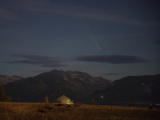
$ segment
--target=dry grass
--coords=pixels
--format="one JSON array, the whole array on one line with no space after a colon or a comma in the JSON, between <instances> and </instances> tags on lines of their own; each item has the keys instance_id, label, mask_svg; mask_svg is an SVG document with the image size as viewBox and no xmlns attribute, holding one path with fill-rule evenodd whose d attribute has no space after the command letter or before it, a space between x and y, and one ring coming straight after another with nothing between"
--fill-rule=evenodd
<instances>
[{"instance_id":1,"label":"dry grass","mask_svg":"<svg viewBox=\"0 0 160 120\"><path fill-rule=\"evenodd\" d=\"M0 120L65 120L114 120L160 120L160 109L154 109L150 110L146 108L126 107L114 106L86 105L82 105L74 106L76 105L68 106L67 105L61 106L55 106L55 104L34 103L33 103L0 103Z\"/></svg>"}]
</instances>

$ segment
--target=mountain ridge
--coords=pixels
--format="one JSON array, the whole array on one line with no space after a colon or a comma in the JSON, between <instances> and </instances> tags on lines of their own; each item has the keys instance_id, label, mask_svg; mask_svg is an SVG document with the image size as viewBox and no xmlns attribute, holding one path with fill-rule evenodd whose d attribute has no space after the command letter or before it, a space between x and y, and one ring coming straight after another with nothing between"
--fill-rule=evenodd
<instances>
[{"instance_id":1,"label":"mountain ridge","mask_svg":"<svg viewBox=\"0 0 160 120\"><path fill-rule=\"evenodd\" d=\"M52 70L52 71L42 73L36 76L27 78L4 85L5 90L7 95L11 97L13 101L28 102L41 102L44 100L44 96L48 95L49 98L51 102L55 102L56 99L60 96L64 94L65 94L70 97L76 102L81 102L88 103L94 98L97 102L97 104L108 104L118 102L159 102L160 100L160 74L154 75L132 76L128 76L114 81L110 81L106 79L99 77L94 77L85 72L75 71Z\"/></svg>"},{"instance_id":2,"label":"mountain ridge","mask_svg":"<svg viewBox=\"0 0 160 120\"><path fill-rule=\"evenodd\" d=\"M0 86L5 85L12 82L16 82L15 81L23 79L22 77L17 76L13 75L13 76L4 75L0 75Z\"/></svg>"},{"instance_id":3,"label":"mountain ridge","mask_svg":"<svg viewBox=\"0 0 160 120\"><path fill-rule=\"evenodd\" d=\"M106 85L110 83L111 82L107 80L102 78L97 77L93 77L88 74L83 72L73 71L51 70L53 71L46 72L33 77L31 77L24 79L21 81L17 81L13 83L10 83L4 86L5 90L7 95L11 96L13 99L13 101L42 101L44 96L47 94L50 98L52 102L53 101L59 96L63 94L66 94L74 98L77 102L87 99L87 97L91 97L95 90L99 89L100 90L104 90Z\"/></svg>"}]
</instances>

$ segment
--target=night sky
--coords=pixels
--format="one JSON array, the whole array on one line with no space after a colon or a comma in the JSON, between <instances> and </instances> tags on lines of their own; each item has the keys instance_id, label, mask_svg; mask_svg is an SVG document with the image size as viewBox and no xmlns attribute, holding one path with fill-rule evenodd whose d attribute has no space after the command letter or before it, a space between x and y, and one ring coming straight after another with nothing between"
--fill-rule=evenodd
<instances>
[{"instance_id":1,"label":"night sky","mask_svg":"<svg viewBox=\"0 0 160 120\"><path fill-rule=\"evenodd\" d=\"M115 80L130 75L143 75L160 74L160 0L1 0L0 3L0 74L5 75L15 75L23 77L28 77L32 76L55 69L62 70L80 71L89 73L94 76L100 76L111 80Z\"/></svg>"}]
</instances>

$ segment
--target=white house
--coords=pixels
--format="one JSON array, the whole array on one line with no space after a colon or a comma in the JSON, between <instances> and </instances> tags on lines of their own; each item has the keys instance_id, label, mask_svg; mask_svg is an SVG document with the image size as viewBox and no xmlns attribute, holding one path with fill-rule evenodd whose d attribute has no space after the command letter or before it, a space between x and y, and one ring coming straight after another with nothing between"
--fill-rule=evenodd
<instances>
[{"instance_id":1,"label":"white house","mask_svg":"<svg viewBox=\"0 0 160 120\"><path fill-rule=\"evenodd\" d=\"M74 100L72 100L68 97L65 95L63 95L57 99L57 102L63 104L74 104L73 101Z\"/></svg>"}]
</instances>

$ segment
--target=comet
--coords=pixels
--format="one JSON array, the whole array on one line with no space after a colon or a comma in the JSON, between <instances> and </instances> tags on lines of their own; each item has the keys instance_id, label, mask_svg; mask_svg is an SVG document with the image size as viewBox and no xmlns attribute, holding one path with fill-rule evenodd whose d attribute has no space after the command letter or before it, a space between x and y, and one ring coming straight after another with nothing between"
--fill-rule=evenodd
<instances>
[{"instance_id":1,"label":"comet","mask_svg":"<svg viewBox=\"0 0 160 120\"><path fill-rule=\"evenodd\" d=\"M101 48L97 41L95 39L94 41L95 45L96 45L98 50L101 50Z\"/></svg>"}]
</instances>

